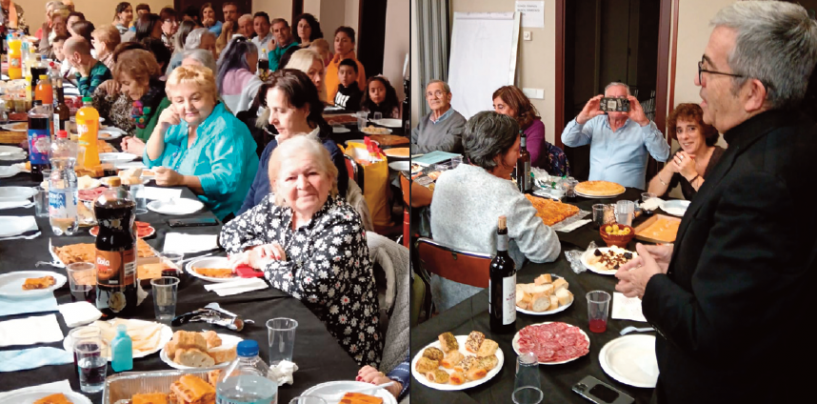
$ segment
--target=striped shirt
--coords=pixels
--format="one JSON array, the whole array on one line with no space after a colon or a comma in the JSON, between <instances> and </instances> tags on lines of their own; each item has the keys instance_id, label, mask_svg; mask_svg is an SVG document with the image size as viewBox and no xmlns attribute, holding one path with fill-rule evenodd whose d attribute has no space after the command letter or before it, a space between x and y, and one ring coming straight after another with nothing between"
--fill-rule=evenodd
<instances>
[{"instance_id":1,"label":"striped shirt","mask_svg":"<svg viewBox=\"0 0 817 404\"><path fill-rule=\"evenodd\" d=\"M78 73L76 73L77 81L77 86L82 97L92 97L95 90L101 83L107 80L114 79L109 69L101 62L98 61L91 70L88 77L83 77Z\"/></svg>"}]
</instances>

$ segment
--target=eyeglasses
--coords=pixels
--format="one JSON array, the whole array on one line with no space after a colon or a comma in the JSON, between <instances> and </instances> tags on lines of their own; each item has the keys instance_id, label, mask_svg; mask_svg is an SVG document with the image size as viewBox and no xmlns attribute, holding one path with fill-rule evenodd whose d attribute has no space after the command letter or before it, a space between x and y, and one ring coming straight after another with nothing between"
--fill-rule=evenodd
<instances>
[{"instance_id":1,"label":"eyeglasses","mask_svg":"<svg viewBox=\"0 0 817 404\"><path fill-rule=\"evenodd\" d=\"M703 83L702 77L702 73L705 72L711 74L721 75L733 77L744 77L746 76L730 73L720 72L711 70L703 69L702 65L704 61L702 60L698 62L698 72L699 82L697 83Z\"/></svg>"}]
</instances>

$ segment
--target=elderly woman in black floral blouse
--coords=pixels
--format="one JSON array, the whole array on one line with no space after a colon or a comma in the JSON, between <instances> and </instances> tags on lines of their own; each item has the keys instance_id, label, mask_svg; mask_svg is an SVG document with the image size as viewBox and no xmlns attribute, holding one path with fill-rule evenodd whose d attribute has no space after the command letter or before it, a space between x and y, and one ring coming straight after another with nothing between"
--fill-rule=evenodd
<instances>
[{"instance_id":1,"label":"elderly woman in black floral blouse","mask_svg":"<svg viewBox=\"0 0 817 404\"><path fill-rule=\"evenodd\" d=\"M349 353L360 366L369 365L378 367L383 349L383 337L378 323L379 310L372 264L369 260L365 231L360 218L354 208L337 194L337 170L324 146L307 136L297 136L279 145L272 154L269 165L269 175L272 192L259 204L234 219L224 226L221 235L221 243L231 255L231 259L235 266L244 264L263 271L272 286L285 292L300 300L322 320L330 332Z\"/></svg>"}]
</instances>

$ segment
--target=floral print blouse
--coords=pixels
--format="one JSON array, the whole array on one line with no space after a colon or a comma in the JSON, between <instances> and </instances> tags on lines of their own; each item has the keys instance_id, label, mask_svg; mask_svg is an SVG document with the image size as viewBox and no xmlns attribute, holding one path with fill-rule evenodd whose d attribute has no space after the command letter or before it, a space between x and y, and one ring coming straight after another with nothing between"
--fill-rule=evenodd
<instances>
[{"instance_id":1,"label":"floral print blouse","mask_svg":"<svg viewBox=\"0 0 817 404\"><path fill-rule=\"evenodd\" d=\"M290 208L275 205L274 197L271 193L258 205L224 225L220 238L222 246L231 254L239 253L249 247L273 243L281 245L286 253L286 261L272 261L263 268L266 278L274 288L281 290L302 301L326 326L329 331L360 366L369 365L377 368L381 360L384 343L379 324L379 308L372 263L369 259L365 230L357 213L343 198L330 196L324 205L307 224L292 231L293 212Z\"/></svg>"},{"instance_id":2,"label":"floral print blouse","mask_svg":"<svg viewBox=\"0 0 817 404\"><path fill-rule=\"evenodd\" d=\"M570 176L571 172L568 160L563 150L556 146L546 141L542 151L547 156L544 169L551 175L558 176Z\"/></svg>"}]
</instances>

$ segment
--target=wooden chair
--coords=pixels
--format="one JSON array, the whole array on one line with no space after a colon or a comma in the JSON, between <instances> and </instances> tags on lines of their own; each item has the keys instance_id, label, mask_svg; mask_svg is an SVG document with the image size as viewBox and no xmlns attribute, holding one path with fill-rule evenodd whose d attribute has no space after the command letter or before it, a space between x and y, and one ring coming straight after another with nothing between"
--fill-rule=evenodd
<instances>
[{"instance_id":1,"label":"wooden chair","mask_svg":"<svg viewBox=\"0 0 817 404\"><path fill-rule=\"evenodd\" d=\"M403 245L410 249L411 244L411 239L410 220L411 216L409 206L414 208L431 205L432 192L427 188L411 181L400 173L400 181L404 204L403 219Z\"/></svg>"},{"instance_id":2,"label":"wooden chair","mask_svg":"<svg viewBox=\"0 0 817 404\"><path fill-rule=\"evenodd\" d=\"M364 188L363 175L363 171L354 160L350 155L343 154L346 165L348 176L349 174L350 179L354 180L361 189L362 193Z\"/></svg>"},{"instance_id":3,"label":"wooden chair","mask_svg":"<svg viewBox=\"0 0 817 404\"><path fill-rule=\"evenodd\" d=\"M420 263L420 273L424 275L432 273L449 280L468 285L481 288L487 288L490 276L490 264L493 256L486 254L462 251L450 246L423 237L418 239L416 246Z\"/></svg>"}]
</instances>

